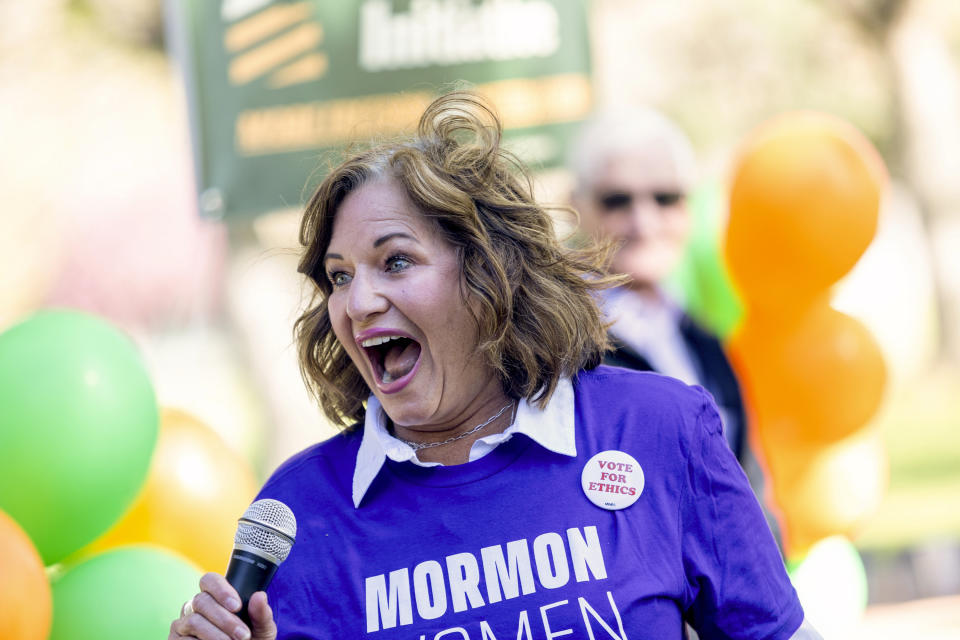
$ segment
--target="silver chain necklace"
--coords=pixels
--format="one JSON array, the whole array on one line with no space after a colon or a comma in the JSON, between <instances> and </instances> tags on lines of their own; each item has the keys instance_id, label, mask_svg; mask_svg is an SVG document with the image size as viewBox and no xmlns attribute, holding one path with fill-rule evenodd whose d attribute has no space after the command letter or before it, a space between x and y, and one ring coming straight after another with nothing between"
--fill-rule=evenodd
<instances>
[{"instance_id":1,"label":"silver chain necklace","mask_svg":"<svg viewBox=\"0 0 960 640\"><path fill-rule=\"evenodd\" d=\"M487 426L498 418L509 408L514 405L514 400L503 407L494 415L482 423L471 429L459 435L447 439L443 441L430 443L419 443L411 441L395 436L400 440L413 448L415 452L422 449L431 448L448 444L466 437L473 434Z\"/></svg>"}]
</instances>

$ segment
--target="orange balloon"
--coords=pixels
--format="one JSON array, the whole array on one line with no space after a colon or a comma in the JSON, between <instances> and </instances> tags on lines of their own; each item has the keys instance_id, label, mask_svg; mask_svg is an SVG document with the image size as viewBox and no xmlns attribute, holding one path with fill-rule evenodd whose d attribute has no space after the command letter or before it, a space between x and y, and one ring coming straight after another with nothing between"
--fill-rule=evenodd
<instances>
[{"instance_id":1,"label":"orange balloon","mask_svg":"<svg viewBox=\"0 0 960 640\"><path fill-rule=\"evenodd\" d=\"M223 572L227 566L238 519L256 494L256 482L249 464L226 444L216 433L193 416L175 409L163 409L161 413L161 428L155 452L144 488L131 509L118 523L90 548L92 552L135 543L153 543L178 552L206 571Z\"/></svg>"},{"instance_id":2,"label":"orange balloon","mask_svg":"<svg viewBox=\"0 0 960 640\"><path fill-rule=\"evenodd\" d=\"M787 113L761 126L749 137L736 166L731 189L729 218L723 251L734 282L748 307L791 308L809 302L850 270L874 237L877 225L881 192L887 176L881 157L866 138L852 126L833 116L812 112Z\"/></svg>"},{"instance_id":3,"label":"orange balloon","mask_svg":"<svg viewBox=\"0 0 960 640\"><path fill-rule=\"evenodd\" d=\"M753 414L753 425L758 432L775 432L779 441L792 445L799 442L826 443L838 440L863 427L872 417L880 405L886 384L886 368L880 348L867 328L859 321L833 309L822 300L790 318L778 318L749 313L727 345Z\"/></svg>"},{"instance_id":4,"label":"orange balloon","mask_svg":"<svg viewBox=\"0 0 960 640\"><path fill-rule=\"evenodd\" d=\"M0 640L46 640L52 624L52 597L51 590L40 555L24 531L10 516L0 509Z\"/></svg>"},{"instance_id":5,"label":"orange balloon","mask_svg":"<svg viewBox=\"0 0 960 640\"><path fill-rule=\"evenodd\" d=\"M774 499L780 513L785 545L790 555L803 554L819 540L835 534L854 535L876 511L885 493L889 476L888 456L881 436L876 429L868 429L827 446L791 445L777 441L774 435L764 439L763 451L769 469Z\"/></svg>"}]
</instances>

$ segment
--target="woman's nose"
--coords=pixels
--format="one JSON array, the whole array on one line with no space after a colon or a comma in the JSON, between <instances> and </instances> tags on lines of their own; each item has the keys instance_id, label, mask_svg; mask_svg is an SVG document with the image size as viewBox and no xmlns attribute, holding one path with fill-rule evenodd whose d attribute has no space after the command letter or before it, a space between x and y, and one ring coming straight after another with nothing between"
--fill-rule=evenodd
<instances>
[{"instance_id":1,"label":"woman's nose","mask_svg":"<svg viewBox=\"0 0 960 640\"><path fill-rule=\"evenodd\" d=\"M354 275L349 285L347 305L346 310L349 317L356 322L366 320L375 315L386 311L389 303L377 284L376 276L366 269L360 268Z\"/></svg>"}]
</instances>

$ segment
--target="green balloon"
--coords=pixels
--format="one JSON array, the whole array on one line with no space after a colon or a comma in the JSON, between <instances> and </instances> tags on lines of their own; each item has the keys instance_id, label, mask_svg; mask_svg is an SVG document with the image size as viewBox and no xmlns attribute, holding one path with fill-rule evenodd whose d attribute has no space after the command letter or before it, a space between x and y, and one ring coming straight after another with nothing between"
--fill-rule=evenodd
<instances>
[{"instance_id":1,"label":"green balloon","mask_svg":"<svg viewBox=\"0 0 960 640\"><path fill-rule=\"evenodd\" d=\"M117 548L93 556L64 572L52 585L54 616L49 640L148 640L166 638L172 621L178 616L181 606L197 592L201 571L181 557L161 548L141 546Z\"/></svg>"},{"instance_id":2,"label":"green balloon","mask_svg":"<svg viewBox=\"0 0 960 640\"><path fill-rule=\"evenodd\" d=\"M146 477L158 433L158 411L153 388L135 345L126 335L98 317L71 311L43 311L0 334L0 507L16 520L28 534L47 565L53 564L101 536L133 502Z\"/></svg>"},{"instance_id":3,"label":"green balloon","mask_svg":"<svg viewBox=\"0 0 960 640\"><path fill-rule=\"evenodd\" d=\"M688 199L692 227L685 253L680 263L667 281L667 288L682 301L686 311L701 324L722 338L727 338L742 316L743 307L733 286L721 253L722 219L725 203L725 195L720 183L707 183L692 192Z\"/></svg>"},{"instance_id":4,"label":"green balloon","mask_svg":"<svg viewBox=\"0 0 960 640\"><path fill-rule=\"evenodd\" d=\"M823 539L814 544L804 557L792 559L787 562L788 573L795 587L807 618L825 638L839 638L850 637L868 603L868 585L866 573L861 557L852 543L845 536L835 535Z\"/></svg>"}]
</instances>

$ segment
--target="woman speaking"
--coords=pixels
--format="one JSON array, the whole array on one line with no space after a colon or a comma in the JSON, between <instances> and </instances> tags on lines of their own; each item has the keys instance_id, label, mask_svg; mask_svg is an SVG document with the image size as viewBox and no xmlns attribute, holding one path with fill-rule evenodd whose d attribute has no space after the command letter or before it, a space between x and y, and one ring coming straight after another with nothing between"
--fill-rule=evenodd
<instances>
[{"instance_id":1,"label":"woman speaking","mask_svg":"<svg viewBox=\"0 0 960 640\"><path fill-rule=\"evenodd\" d=\"M237 593L220 574L206 574L196 595L171 625L170 639L401 639L407 640L680 639L688 622L702 638L813 638L762 513L724 437L713 400L703 390L660 375L598 366L606 348L606 329L595 301L596 290L609 284L597 254L566 249L555 238L551 217L534 201L526 174L500 146L500 123L481 99L467 92L442 96L426 109L414 139L361 152L334 169L311 197L302 221L300 270L316 285L316 299L295 325L302 371L324 411L335 422L352 425L335 437L296 454L277 469L258 495L287 503L298 518L297 542L267 589L249 600L250 629L239 620Z\"/></svg>"}]
</instances>

